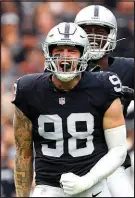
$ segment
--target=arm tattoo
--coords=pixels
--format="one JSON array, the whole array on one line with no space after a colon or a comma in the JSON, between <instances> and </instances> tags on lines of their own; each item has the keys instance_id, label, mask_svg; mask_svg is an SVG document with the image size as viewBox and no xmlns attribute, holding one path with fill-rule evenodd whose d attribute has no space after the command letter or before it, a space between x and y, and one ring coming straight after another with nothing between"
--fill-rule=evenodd
<instances>
[{"instance_id":1,"label":"arm tattoo","mask_svg":"<svg viewBox=\"0 0 135 198\"><path fill-rule=\"evenodd\" d=\"M14 133L16 148L15 168L14 174L15 180L16 193L18 197L29 197L30 193L33 176L33 149L32 130L32 124L30 120L24 115L22 111L20 111L16 106L15 110L14 119L13 121Z\"/></svg>"}]
</instances>

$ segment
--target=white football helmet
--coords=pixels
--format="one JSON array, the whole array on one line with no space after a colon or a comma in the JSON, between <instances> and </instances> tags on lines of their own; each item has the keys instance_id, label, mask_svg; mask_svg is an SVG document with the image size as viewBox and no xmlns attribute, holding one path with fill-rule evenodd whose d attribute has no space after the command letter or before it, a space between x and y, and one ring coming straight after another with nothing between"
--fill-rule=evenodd
<instances>
[{"instance_id":1,"label":"white football helmet","mask_svg":"<svg viewBox=\"0 0 135 198\"><path fill-rule=\"evenodd\" d=\"M90 44L90 59L97 60L103 57L105 54L110 52L114 50L116 46L117 40L116 41L117 33L117 22L115 17L112 12L108 9L102 6L98 5L91 5L89 6L84 8L77 14L74 22L80 26L83 27L89 25L96 25L104 27L107 27L110 31L108 35L109 36L106 36L98 34L87 34ZM103 46L103 42L104 40L105 44ZM99 41L100 39L100 43Z\"/></svg>"},{"instance_id":2,"label":"white football helmet","mask_svg":"<svg viewBox=\"0 0 135 198\"><path fill-rule=\"evenodd\" d=\"M69 23L63 22L51 29L46 38L44 44L43 42L42 49L43 49L46 61L45 62L45 68L55 74L56 77L62 81L65 82L72 80L75 76L79 75L79 73L85 71L87 65L89 50L89 43L86 32L80 27L77 24L73 23ZM61 45L72 46L76 46L81 52L81 56L80 58L68 57L52 56L52 49L57 46L63 46ZM58 65L62 61L64 61L64 68L62 72ZM66 68L67 66L67 62L69 63L69 58L70 60L70 71L68 70L67 72ZM73 70L73 65L76 61L77 65L77 68ZM69 68L69 64L68 65Z\"/></svg>"}]
</instances>

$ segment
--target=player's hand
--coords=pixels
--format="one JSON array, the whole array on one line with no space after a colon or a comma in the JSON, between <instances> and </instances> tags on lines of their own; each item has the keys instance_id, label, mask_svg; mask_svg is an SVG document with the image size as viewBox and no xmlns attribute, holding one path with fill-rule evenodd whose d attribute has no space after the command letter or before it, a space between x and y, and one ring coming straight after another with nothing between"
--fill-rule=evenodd
<instances>
[{"instance_id":1,"label":"player's hand","mask_svg":"<svg viewBox=\"0 0 135 198\"><path fill-rule=\"evenodd\" d=\"M74 195L79 193L85 190L86 190L85 181L82 180L84 180L83 177L78 176L72 173L64 173L66 174L62 174L61 177L60 182L64 191L64 193L68 194L69 195Z\"/></svg>"}]
</instances>

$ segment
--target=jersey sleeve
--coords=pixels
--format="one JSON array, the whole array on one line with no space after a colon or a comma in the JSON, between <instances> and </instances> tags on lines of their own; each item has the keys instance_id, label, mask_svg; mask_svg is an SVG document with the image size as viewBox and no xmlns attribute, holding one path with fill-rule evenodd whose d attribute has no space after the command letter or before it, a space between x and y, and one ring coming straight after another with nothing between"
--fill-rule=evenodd
<instances>
[{"instance_id":1,"label":"jersey sleeve","mask_svg":"<svg viewBox=\"0 0 135 198\"><path fill-rule=\"evenodd\" d=\"M134 58L123 58L123 62L124 64L123 65L125 66L123 70L124 70L125 75L123 75L122 82L124 86L128 86L130 88L134 89ZM126 84L124 83L126 80Z\"/></svg>"},{"instance_id":2,"label":"jersey sleeve","mask_svg":"<svg viewBox=\"0 0 135 198\"><path fill-rule=\"evenodd\" d=\"M128 58L131 69L132 74L131 79L132 77L131 81L131 85L130 88L134 89L134 58Z\"/></svg>"},{"instance_id":3,"label":"jersey sleeve","mask_svg":"<svg viewBox=\"0 0 135 198\"><path fill-rule=\"evenodd\" d=\"M29 101L30 89L29 90L30 85L29 78L27 76L23 76L25 77L22 77L16 80L16 82L14 84L14 99L10 102L12 103L24 113L26 117L27 116L29 119L30 117L29 104L28 100Z\"/></svg>"},{"instance_id":4,"label":"jersey sleeve","mask_svg":"<svg viewBox=\"0 0 135 198\"><path fill-rule=\"evenodd\" d=\"M104 111L106 111L108 109L115 99L120 98L120 100L123 95L122 90L122 85L121 81L117 75L118 74L115 74L111 72L107 72L107 74L105 78L104 84L105 94L106 95L105 100Z\"/></svg>"}]
</instances>

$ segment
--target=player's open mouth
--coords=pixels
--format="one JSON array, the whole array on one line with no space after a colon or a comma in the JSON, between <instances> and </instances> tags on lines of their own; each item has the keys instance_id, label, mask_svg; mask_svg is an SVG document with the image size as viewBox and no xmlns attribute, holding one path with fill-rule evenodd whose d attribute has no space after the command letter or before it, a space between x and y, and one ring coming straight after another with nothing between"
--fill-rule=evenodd
<instances>
[{"instance_id":1,"label":"player's open mouth","mask_svg":"<svg viewBox=\"0 0 135 198\"><path fill-rule=\"evenodd\" d=\"M59 67L60 71L66 72L64 71L69 72L71 69L71 62L65 61L67 62L61 62L59 65Z\"/></svg>"}]
</instances>

